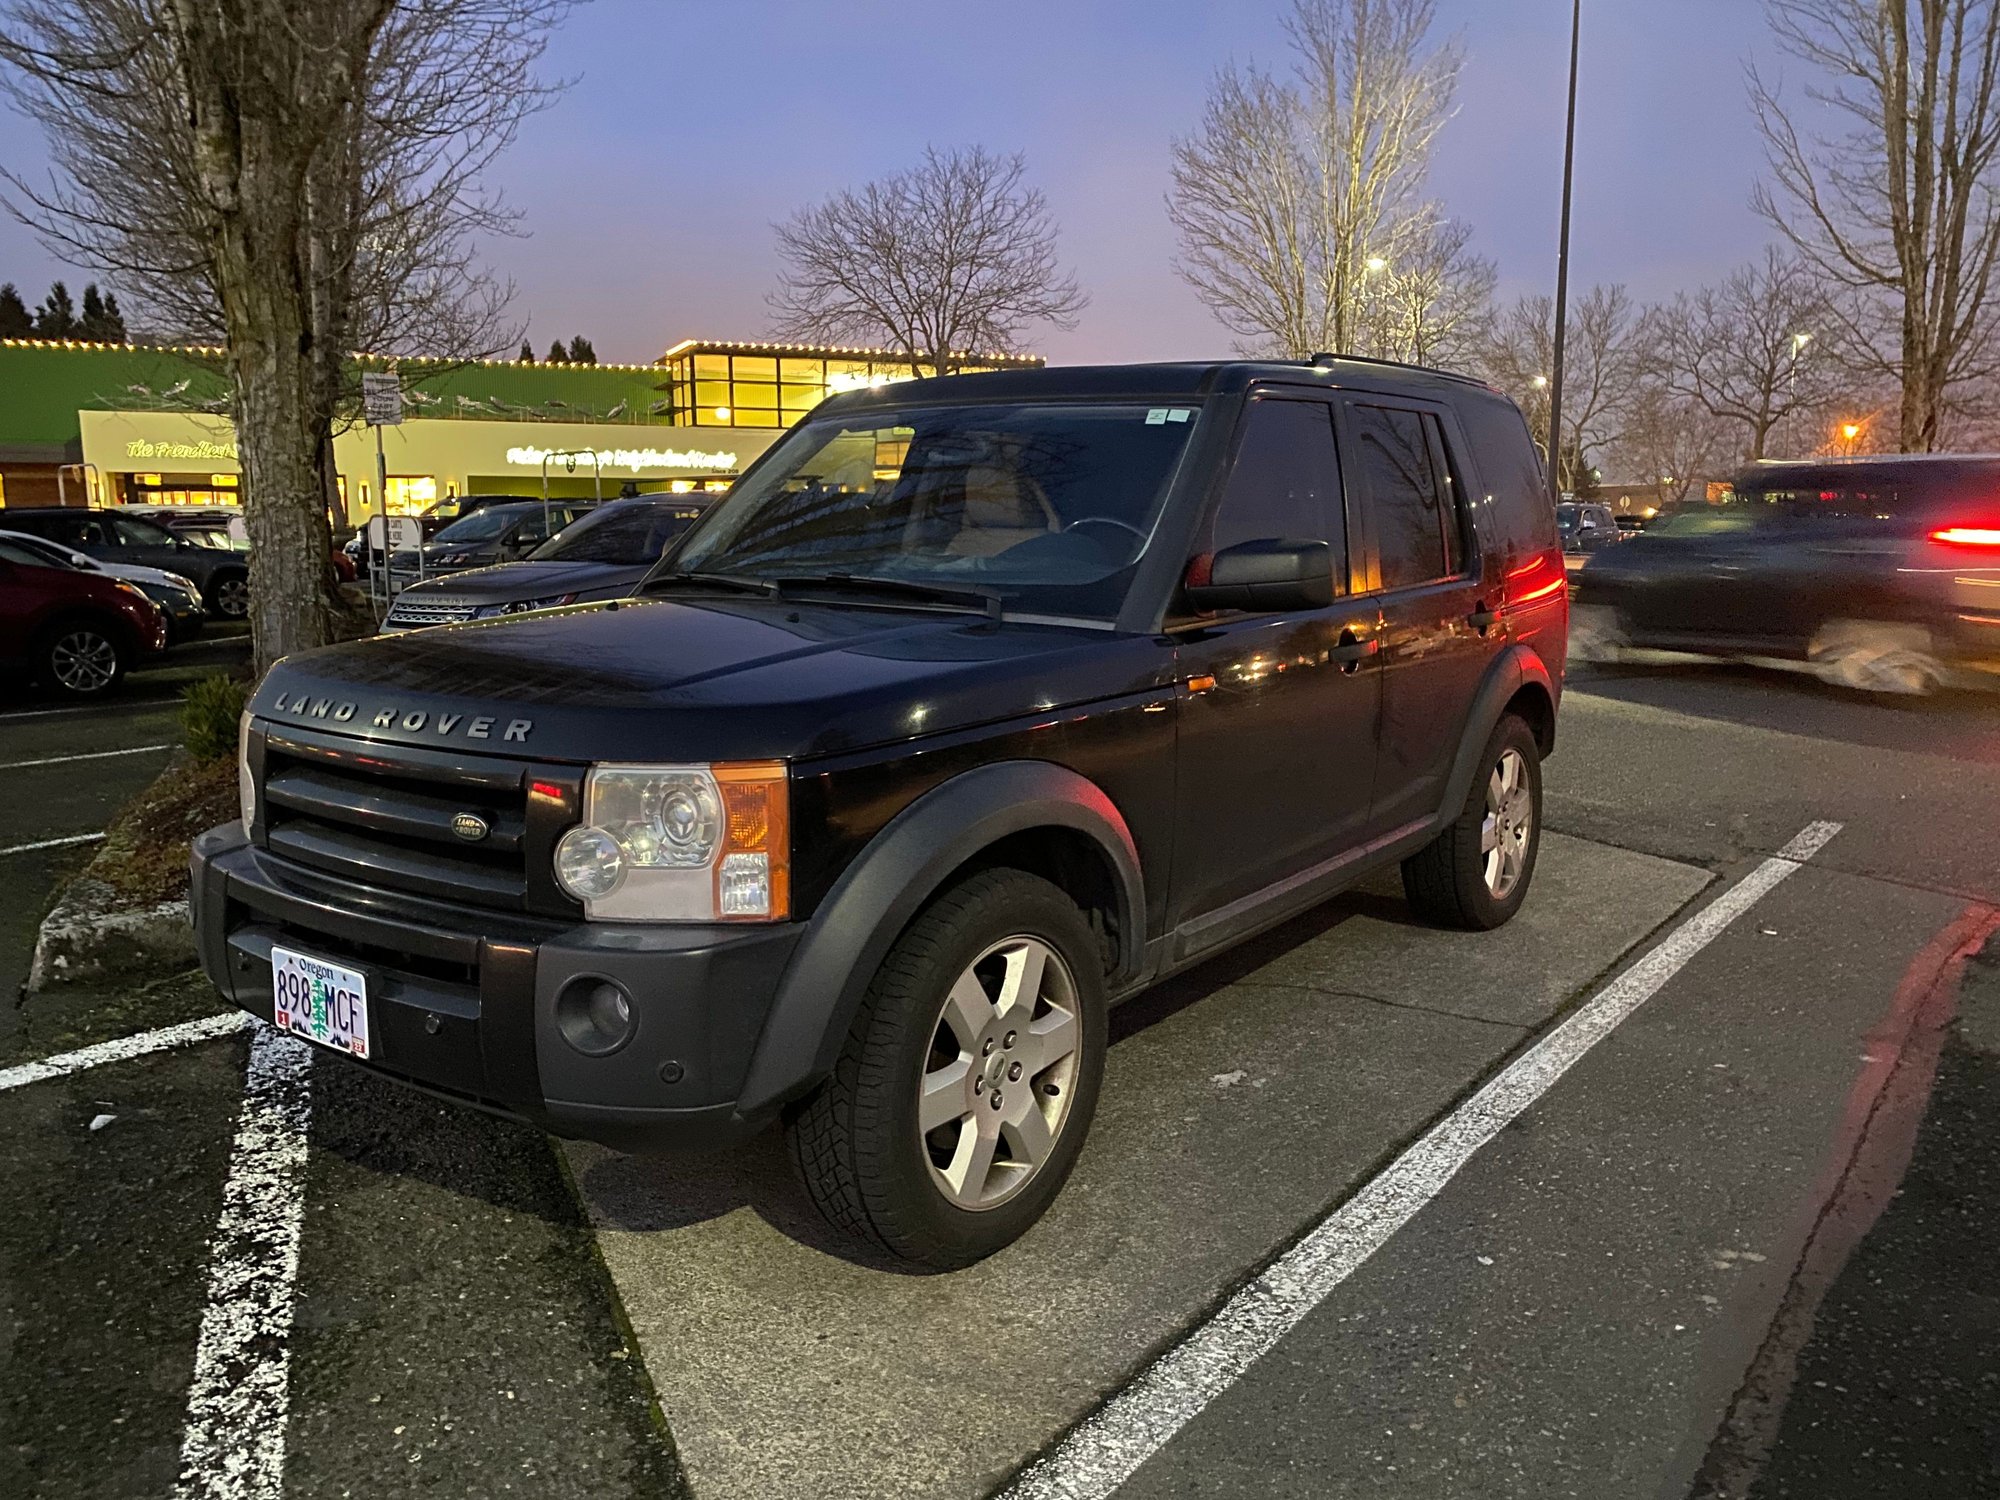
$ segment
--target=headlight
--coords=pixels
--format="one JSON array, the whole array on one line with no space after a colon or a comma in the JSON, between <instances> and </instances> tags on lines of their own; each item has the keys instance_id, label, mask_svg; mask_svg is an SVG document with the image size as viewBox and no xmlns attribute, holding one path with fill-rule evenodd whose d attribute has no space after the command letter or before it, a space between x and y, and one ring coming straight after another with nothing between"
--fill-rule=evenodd
<instances>
[{"instance_id":1,"label":"headlight","mask_svg":"<svg viewBox=\"0 0 2000 1500\"><path fill-rule=\"evenodd\" d=\"M586 776L584 823L569 830L558 843L554 861L557 883L583 903L591 920L652 921L780 920L789 915L788 780L783 763L678 766L598 765Z\"/></svg>"},{"instance_id":2,"label":"headlight","mask_svg":"<svg viewBox=\"0 0 2000 1500\"><path fill-rule=\"evenodd\" d=\"M503 604L484 606L476 611L475 618L489 618L563 606L574 602L577 595L573 592L533 600L513 601Z\"/></svg>"},{"instance_id":3,"label":"headlight","mask_svg":"<svg viewBox=\"0 0 2000 1500\"><path fill-rule=\"evenodd\" d=\"M246 830L254 823L256 808L256 789L248 758L248 746L253 715L246 710L240 717L238 769L240 814Z\"/></svg>"}]
</instances>

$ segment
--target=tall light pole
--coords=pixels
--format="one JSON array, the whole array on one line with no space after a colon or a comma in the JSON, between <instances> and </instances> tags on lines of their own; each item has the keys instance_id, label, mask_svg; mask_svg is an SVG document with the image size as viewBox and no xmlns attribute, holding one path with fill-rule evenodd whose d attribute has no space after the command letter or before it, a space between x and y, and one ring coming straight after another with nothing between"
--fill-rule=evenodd
<instances>
[{"instance_id":1,"label":"tall light pole","mask_svg":"<svg viewBox=\"0 0 2000 1500\"><path fill-rule=\"evenodd\" d=\"M1551 378L1549 443L1550 447L1549 478L1552 502L1561 500L1560 468L1562 439L1561 420L1566 332L1566 311L1579 41L1581 0L1572 0L1572 22L1559 237L1558 264L1554 311L1555 324Z\"/></svg>"}]
</instances>

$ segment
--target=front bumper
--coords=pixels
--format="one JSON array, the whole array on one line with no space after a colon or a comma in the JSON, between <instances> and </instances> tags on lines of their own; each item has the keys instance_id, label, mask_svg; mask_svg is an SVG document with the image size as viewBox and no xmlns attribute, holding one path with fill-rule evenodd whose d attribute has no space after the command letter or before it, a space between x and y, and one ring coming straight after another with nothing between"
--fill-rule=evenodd
<instances>
[{"instance_id":1,"label":"front bumper","mask_svg":"<svg viewBox=\"0 0 2000 1500\"><path fill-rule=\"evenodd\" d=\"M639 927L626 924L566 923L446 905L321 877L271 858L235 822L200 836L193 848L191 896L200 963L225 997L268 1022L272 1014L270 951L274 944L316 954L362 971L368 980L371 1059L356 1064L421 1089L623 1150L714 1147L756 1132L771 1114L743 1114L735 1101L800 933L797 924ZM571 981L606 979L625 988L635 1020L629 1041L607 1056L589 1056L569 1044L558 1022L558 999Z\"/></svg>"}]
</instances>

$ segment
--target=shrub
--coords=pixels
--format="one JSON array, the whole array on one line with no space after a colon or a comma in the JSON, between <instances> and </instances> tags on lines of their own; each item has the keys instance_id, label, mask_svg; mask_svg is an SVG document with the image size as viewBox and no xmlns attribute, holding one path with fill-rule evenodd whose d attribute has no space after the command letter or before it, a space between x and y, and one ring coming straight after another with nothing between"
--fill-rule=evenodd
<instances>
[{"instance_id":1,"label":"shrub","mask_svg":"<svg viewBox=\"0 0 2000 1500\"><path fill-rule=\"evenodd\" d=\"M180 715L180 721L186 747L197 762L208 762L233 758L237 752L239 724L249 693L249 684L232 675L218 675L201 679L186 689Z\"/></svg>"}]
</instances>

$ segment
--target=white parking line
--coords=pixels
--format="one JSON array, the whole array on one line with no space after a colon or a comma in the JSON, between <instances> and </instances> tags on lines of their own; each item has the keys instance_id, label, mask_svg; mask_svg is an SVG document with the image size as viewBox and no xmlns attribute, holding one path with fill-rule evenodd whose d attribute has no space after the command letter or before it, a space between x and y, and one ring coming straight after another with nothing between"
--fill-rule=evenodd
<instances>
[{"instance_id":1,"label":"white parking line","mask_svg":"<svg viewBox=\"0 0 2000 1500\"><path fill-rule=\"evenodd\" d=\"M38 1082L236 1032L255 1024L255 1018L245 1012L233 1011L88 1046L84 1048L0 1070L0 1092Z\"/></svg>"},{"instance_id":2,"label":"white parking line","mask_svg":"<svg viewBox=\"0 0 2000 1500\"><path fill-rule=\"evenodd\" d=\"M176 1493L179 1500L280 1500L288 1418L289 1345L299 1253L310 1106L310 1044L261 1025L251 1041L244 1093L219 1222L210 1245L208 1295L196 1351Z\"/></svg>"},{"instance_id":3,"label":"white parking line","mask_svg":"<svg viewBox=\"0 0 2000 1500\"><path fill-rule=\"evenodd\" d=\"M15 770L93 760L159 752L175 748L169 742L122 749L43 758L0 764L0 771Z\"/></svg>"},{"instance_id":4,"label":"white parking line","mask_svg":"<svg viewBox=\"0 0 2000 1500\"><path fill-rule=\"evenodd\" d=\"M1104 1500L1237 1380L1444 1188L1475 1153L1541 1097L1564 1073L1656 993L1696 955L1839 832L1839 823L1816 822L1671 932L1319 1223L1293 1248L1156 1361L1004 1491L1001 1500Z\"/></svg>"},{"instance_id":5,"label":"white parking line","mask_svg":"<svg viewBox=\"0 0 2000 1500\"><path fill-rule=\"evenodd\" d=\"M12 846L0 849L0 857L100 841L107 837L102 831L61 837Z\"/></svg>"}]
</instances>

